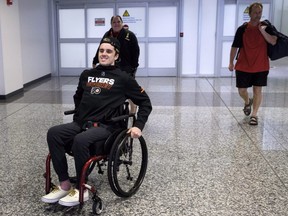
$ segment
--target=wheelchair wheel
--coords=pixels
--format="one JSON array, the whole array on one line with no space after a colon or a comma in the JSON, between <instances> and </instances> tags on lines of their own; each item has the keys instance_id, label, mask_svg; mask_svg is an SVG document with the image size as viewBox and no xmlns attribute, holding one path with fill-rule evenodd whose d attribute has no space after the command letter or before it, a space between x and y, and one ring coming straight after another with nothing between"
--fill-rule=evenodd
<instances>
[{"instance_id":1,"label":"wheelchair wheel","mask_svg":"<svg viewBox=\"0 0 288 216\"><path fill-rule=\"evenodd\" d=\"M111 150L108 162L108 179L112 190L117 196L122 197L129 197L136 193L143 181L146 172L148 161L148 152L147 148L146 143L143 137L136 139L132 139L127 133L126 129L119 134L115 140Z\"/></svg>"},{"instance_id":2,"label":"wheelchair wheel","mask_svg":"<svg viewBox=\"0 0 288 216\"><path fill-rule=\"evenodd\" d=\"M98 215L100 215L101 214L103 210L103 206L102 201L99 197L95 197L93 200L93 204L92 207L93 214Z\"/></svg>"}]
</instances>

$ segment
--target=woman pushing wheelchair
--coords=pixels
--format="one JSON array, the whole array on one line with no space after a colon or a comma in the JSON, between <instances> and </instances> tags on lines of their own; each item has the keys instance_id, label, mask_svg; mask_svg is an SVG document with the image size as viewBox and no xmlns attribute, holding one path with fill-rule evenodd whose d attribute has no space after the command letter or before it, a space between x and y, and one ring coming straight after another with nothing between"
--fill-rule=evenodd
<instances>
[{"instance_id":1,"label":"woman pushing wheelchair","mask_svg":"<svg viewBox=\"0 0 288 216\"><path fill-rule=\"evenodd\" d=\"M127 99L131 99L139 108L137 114L137 118L134 124L128 131L132 138L139 138L152 110L152 106L149 97L133 77L122 71L115 66L115 62L119 56L120 44L116 38L107 37L102 39L99 46L99 55L98 53L99 64L96 68L89 70L84 70L80 76L78 85L74 97L75 109L75 113L73 117L73 122L54 126L49 129L47 135L47 141L54 169L60 182L58 186L54 187L52 191L41 198L44 203L58 203L65 206L74 206L79 204L79 185L81 172L85 162L89 159L91 146L100 149L99 145L109 137L117 127L118 125L108 120L119 115L117 110ZM75 160L76 176L77 181L74 189L69 179L66 155L67 150L72 151ZM83 200L86 201L90 198L87 189L84 193Z\"/></svg>"}]
</instances>

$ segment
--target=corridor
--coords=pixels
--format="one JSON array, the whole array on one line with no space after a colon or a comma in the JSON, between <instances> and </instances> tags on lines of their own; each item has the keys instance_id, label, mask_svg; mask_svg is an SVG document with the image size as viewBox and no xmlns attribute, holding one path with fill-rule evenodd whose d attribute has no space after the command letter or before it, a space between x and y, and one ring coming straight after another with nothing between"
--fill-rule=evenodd
<instances>
[{"instance_id":1,"label":"corridor","mask_svg":"<svg viewBox=\"0 0 288 216\"><path fill-rule=\"evenodd\" d=\"M95 184L104 203L104 209L102 215L107 216L141 216L248 216L252 215L267 216L287 216L288 208L288 72L287 58L281 61L272 63L267 86L263 91L264 99L259 112L259 126L250 126L242 110L243 105L235 86L235 78L194 78L140 77L136 78L145 89L151 98L153 109L143 133L148 146L149 156L148 169L143 184L135 195L127 199L121 199L112 192L108 183L107 172L100 176L96 171L89 179ZM43 176L45 169L45 161L48 150L46 142L46 132L50 126L71 121L72 116L64 116L63 111L73 108L73 97L79 77L52 77L25 88L24 94L4 101L0 101L0 177L0 215L30 215L91 215L92 200L87 201L82 209L75 208L63 214L64 208L48 206L39 200L45 192L45 180ZM73 158L69 158L71 173L74 171Z\"/></svg>"}]
</instances>

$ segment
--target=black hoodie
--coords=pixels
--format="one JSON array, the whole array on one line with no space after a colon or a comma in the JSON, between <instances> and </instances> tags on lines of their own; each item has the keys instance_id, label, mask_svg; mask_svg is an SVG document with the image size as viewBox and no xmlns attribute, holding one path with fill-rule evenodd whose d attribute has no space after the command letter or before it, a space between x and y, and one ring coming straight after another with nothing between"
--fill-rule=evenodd
<instances>
[{"instance_id":1,"label":"black hoodie","mask_svg":"<svg viewBox=\"0 0 288 216\"><path fill-rule=\"evenodd\" d=\"M80 76L78 86L74 96L74 100L76 112L74 115L74 121L82 125L89 121L105 123L111 118L116 116L118 107L123 104L127 99L131 99L139 108L137 114L137 118L134 126L138 127L141 131L143 129L149 115L152 110L152 106L149 98L143 88L141 88L135 79L115 66L102 66L100 65L95 68L90 70L84 70Z\"/></svg>"}]
</instances>

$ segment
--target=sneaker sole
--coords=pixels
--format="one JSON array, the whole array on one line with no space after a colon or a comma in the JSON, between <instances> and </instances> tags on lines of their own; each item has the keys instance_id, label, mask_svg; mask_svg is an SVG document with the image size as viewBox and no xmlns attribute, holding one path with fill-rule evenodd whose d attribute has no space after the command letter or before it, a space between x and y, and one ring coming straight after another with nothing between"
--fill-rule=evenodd
<instances>
[{"instance_id":1,"label":"sneaker sole","mask_svg":"<svg viewBox=\"0 0 288 216\"><path fill-rule=\"evenodd\" d=\"M75 206L80 204L80 202L79 201L73 202L68 202L62 201L61 198L58 202L60 205L70 207ZM85 198L84 197L84 202L88 201L89 199L89 197Z\"/></svg>"},{"instance_id":2,"label":"sneaker sole","mask_svg":"<svg viewBox=\"0 0 288 216\"><path fill-rule=\"evenodd\" d=\"M60 199L61 198L57 199L47 199L42 197L41 200L42 202L47 203L57 203Z\"/></svg>"}]
</instances>

